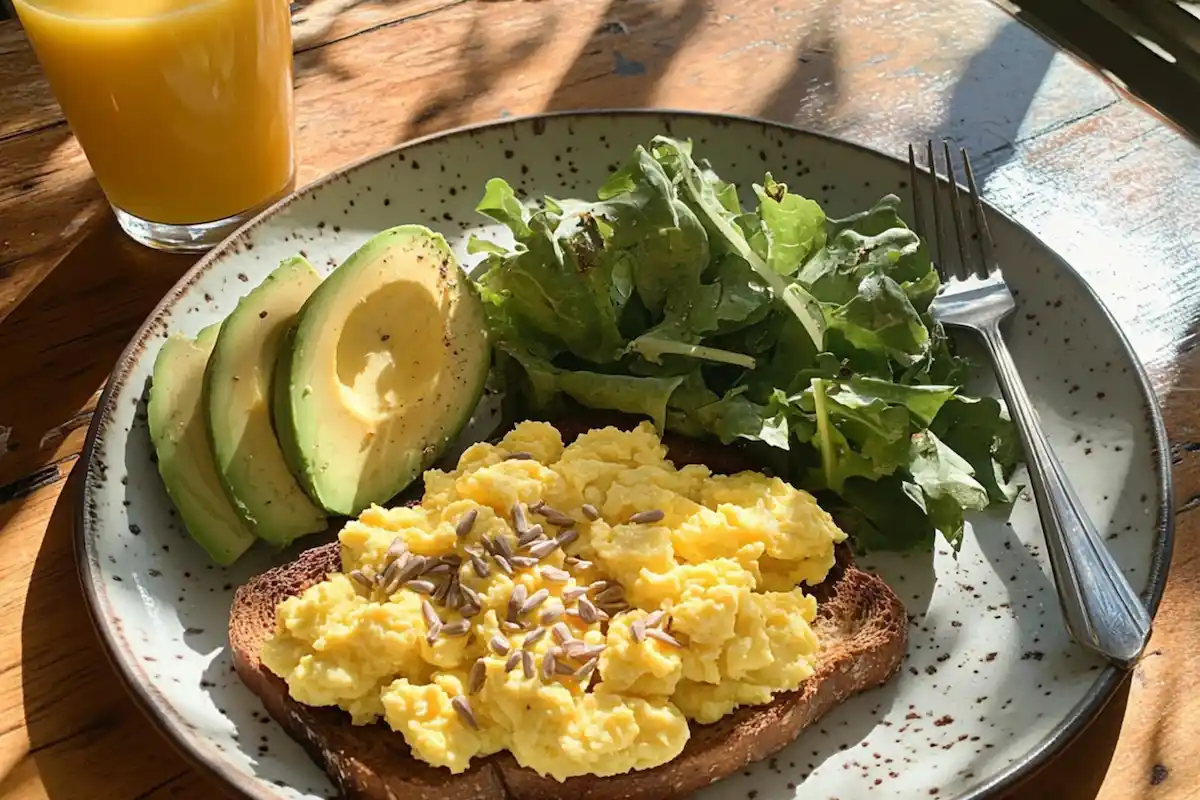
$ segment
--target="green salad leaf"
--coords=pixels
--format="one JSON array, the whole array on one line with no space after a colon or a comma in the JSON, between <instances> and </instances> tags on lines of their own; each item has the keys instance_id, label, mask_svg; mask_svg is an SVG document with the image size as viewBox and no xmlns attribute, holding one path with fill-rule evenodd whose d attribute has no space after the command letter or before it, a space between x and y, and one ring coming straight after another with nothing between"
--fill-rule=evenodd
<instances>
[{"instance_id":1,"label":"green salad leaf","mask_svg":"<svg viewBox=\"0 0 1200 800\"><path fill-rule=\"evenodd\" d=\"M593 200L544 198L532 207L499 177L488 182L478 210L508 229L511 244L472 239L467 250L484 258L476 276L499 369L526 410L549 412L570 403L649 417L660 429L757 448L795 483L819 494L862 549L926 548L938 532L957 549L965 530L965 513L1014 500L1012 475L1021 455L1012 424L1000 400L962 395L965 366L927 310L940 285L925 245L902 221L899 198L889 194L863 212L836 219L768 173L743 197L707 163L694 157L690 142L659 136L608 178Z\"/></svg>"}]
</instances>

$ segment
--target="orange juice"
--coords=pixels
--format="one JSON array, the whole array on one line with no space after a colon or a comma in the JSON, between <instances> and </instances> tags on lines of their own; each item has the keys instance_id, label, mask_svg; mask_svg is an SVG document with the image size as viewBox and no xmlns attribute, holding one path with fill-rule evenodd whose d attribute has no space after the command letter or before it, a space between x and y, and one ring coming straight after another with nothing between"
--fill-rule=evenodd
<instances>
[{"instance_id":1,"label":"orange juice","mask_svg":"<svg viewBox=\"0 0 1200 800\"><path fill-rule=\"evenodd\" d=\"M290 187L293 177L292 49L288 0L14 0L16 10L52 88L109 201L117 208L148 222L183 225L222 220L263 205Z\"/></svg>"}]
</instances>

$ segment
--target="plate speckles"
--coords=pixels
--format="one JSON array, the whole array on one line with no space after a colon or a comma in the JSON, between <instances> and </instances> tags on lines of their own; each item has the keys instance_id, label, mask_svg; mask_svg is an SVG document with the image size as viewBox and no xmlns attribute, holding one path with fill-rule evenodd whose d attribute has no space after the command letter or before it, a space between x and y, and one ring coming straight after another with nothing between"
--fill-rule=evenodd
<instances>
[{"instance_id":1,"label":"plate speckles","mask_svg":"<svg viewBox=\"0 0 1200 800\"><path fill-rule=\"evenodd\" d=\"M230 570L212 568L182 530L158 480L140 401L162 336L175 331L190 335L221 318L282 259L302 251L325 274L377 231L404 222L424 223L446 235L465 264L468 235L504 242L508 235L473 212L487 178L503 175L526 197L590 195L634 146L665 130L695 139L698 152L745 191L768 170L795 190L824 202L831 217L864 209L890 191L906 197L906 166L852 146L759 122L681 114L600 114L516 120L420 142L352 168L303 191L205 259L176 286L117 366L92 425L79 532L87 587L106 644L165 732L226 780L256 799L324 797L333 792L325 776L269 718L232 672L224 633L233 587L299 548L277 556L255 550ZM703 791L703 799L882 796L976 798L983 786L1014 775L1044 754L1061 727L1098 707L1115 676L1066 640L1032 500L1025 492L1008 515L975 516L957 561L944 547L923 556L876 555L862 562L887 578L909 608L910 644L904 669L888 686L846 702L779 754ZM1157 599L1163 576L1158 555L1166 534L1164 461L1168 455L1137 367L1105 312L1075 275L1015 223L998 216L989 221L1020 306L1008 339L1047 428L1091 515L1105 528L1113 554L1136 586ZM995 386L982 369L973 379L973 391L995 393ZM126 480L105 481L106 465L116 466ZM154 662L171 664L159 674L142 668ZM486 416L475 433L487 435Z\"/></svg>"}]
</instances>

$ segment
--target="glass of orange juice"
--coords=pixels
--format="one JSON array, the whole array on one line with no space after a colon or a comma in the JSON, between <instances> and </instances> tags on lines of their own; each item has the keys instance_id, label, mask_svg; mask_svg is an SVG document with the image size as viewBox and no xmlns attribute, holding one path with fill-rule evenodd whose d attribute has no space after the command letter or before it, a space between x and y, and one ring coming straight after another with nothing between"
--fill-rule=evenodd
<instances>
[{"instance_id":1,"label":"glass of orange juice","mask_svg":"<svg viewBox=\"0 0 1200 800\"><path fill-rule=\"evenodd\" d=\"M288 0L14 0L15 8L54 93L122 227L133 238L149 246L176 252L208 249L266 205L290 191L294 184L292 43Z\"/></svg>"}]
</instances>

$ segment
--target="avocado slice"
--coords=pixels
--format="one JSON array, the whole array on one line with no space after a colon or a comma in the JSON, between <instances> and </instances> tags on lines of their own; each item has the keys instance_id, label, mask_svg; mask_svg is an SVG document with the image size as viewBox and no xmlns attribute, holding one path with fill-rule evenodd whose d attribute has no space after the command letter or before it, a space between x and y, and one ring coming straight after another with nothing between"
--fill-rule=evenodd
<instances>
[{"instance_id":1,"label":"avocado slice","mask_svg":"<svg viewBox=\"0 0 1200 800\"><path fill-rule=\"evenodd\" d=\"M481 397L491 361L483 306L473 282L464 274L443 237L422 226L408 225L382 231L357 250L315 290L300 312L291 347L278 361L276 384L276 429L293 471L314 501L332 513L353 516L371 504L390 500L431 464L466 425Z\"/></svg>"},{"instance_id":2,"label":"avocado slice","mask_svg":"<svg viewBox=\"0 0 1200 800\"><path fill-rule=\"evenodd\" d=\"M177 334L169 336L156 357L147 409L150 437L156 453L158 470L189 534L217 564L230 565L255 542L255 536L234 507L219 479L206 429L202 398L205 369L220 329L219 324L203 329L194 341Z\"/></svg>"},{"instance_id":3,"label":"avocado slice","mask_svg":"<svg viewBox=\"0 0 1200 800\"><path fill-rule=\"evenodd\" d=\"M217 472L235 507L258 537L282 548L301 536L326 529L326 515L310 501L290 471L272 426L271 387L278 354L302 306L322 280L305 258L297 257L283 261L262 283L243 298L222 325L205 373L205 401L208 428Z\"/></svg>"}]
</instances>

